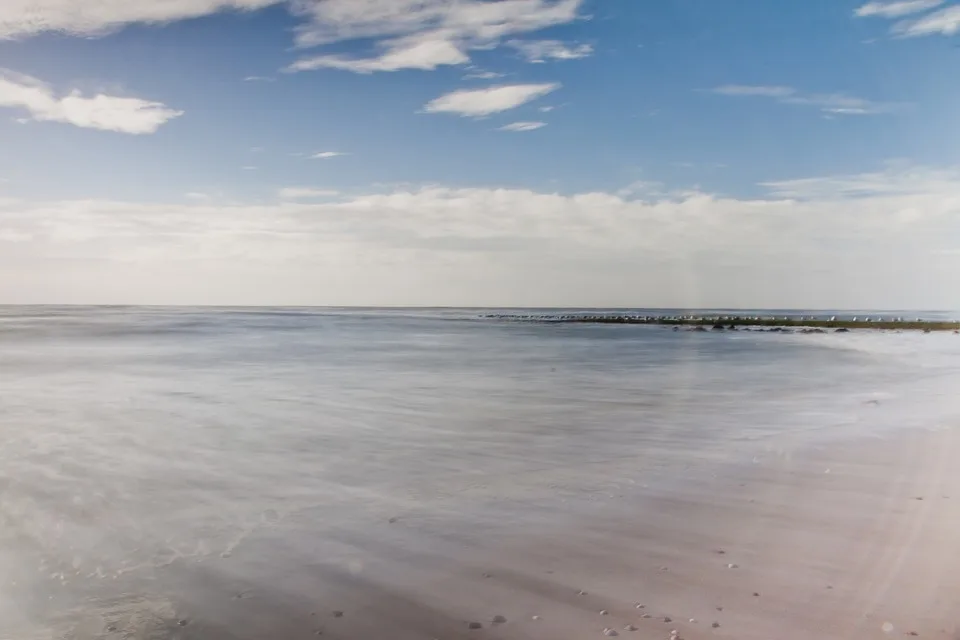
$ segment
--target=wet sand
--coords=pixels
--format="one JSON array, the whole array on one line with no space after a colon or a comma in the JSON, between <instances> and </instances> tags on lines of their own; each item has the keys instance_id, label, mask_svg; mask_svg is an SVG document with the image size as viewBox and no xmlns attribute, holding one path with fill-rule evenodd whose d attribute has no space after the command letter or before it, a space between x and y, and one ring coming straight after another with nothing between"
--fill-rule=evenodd
<instances>
[{"instance_id":1,"label":"wet sand","mask_svg":"<svg viewBox=\"0 0 960 640\"><path fill-rule=\"evenodd\" d=\"M209 640L388 637L400 640L462 638L597 638L616 635L626 638L706 638L769 639L926 637L960 639L960 474L954 470L960 447L960 431L943 430L850 441L788 454L769 453L750 461L713 463L709 472L663 489L605 490L571 504L571 514L561 504L535 528L510 509L495 517L438 516L434 511L412 509L389 518L372 518L362 527L316 529L317 514L293 514L274 535L251 536L230 557L172 566L148 586L156 596L97 599L96 607L80 605L54 625L53 638L203 638Z\"/></svg>"}]
</instances>

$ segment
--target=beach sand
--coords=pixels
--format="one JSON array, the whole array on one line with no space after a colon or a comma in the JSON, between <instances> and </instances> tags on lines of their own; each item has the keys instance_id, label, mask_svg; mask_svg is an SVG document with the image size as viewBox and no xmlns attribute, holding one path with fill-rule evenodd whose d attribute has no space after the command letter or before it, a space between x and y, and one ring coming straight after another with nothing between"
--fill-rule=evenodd
<instances>
[{"instance_id":1,"label":"beach sand","mask_svg":"<svg viewBox=\"0 0 960 640\"><path fill-rule=\"evenodd\" d=\"M171 602L149 607L135 597L84 621L71 620L63 637L252 639L339 638L445 639L452 638L656 638L732 638L750 640L829 638L960 638L960 475L954 462L960 452L960 431L944 429L846 441L789 454L770 453L748 462L712 464L710 472L661 490L598 494L586 507L536 530L507 516L500 522L455 529L413 511L372 523L364 530L331 528L313 537L311 520L286 522L286 547L272 541L261 553L254 538L243 551L255 581L224 563L197 563L165 585Z\"/></svg>"}]
</instances>

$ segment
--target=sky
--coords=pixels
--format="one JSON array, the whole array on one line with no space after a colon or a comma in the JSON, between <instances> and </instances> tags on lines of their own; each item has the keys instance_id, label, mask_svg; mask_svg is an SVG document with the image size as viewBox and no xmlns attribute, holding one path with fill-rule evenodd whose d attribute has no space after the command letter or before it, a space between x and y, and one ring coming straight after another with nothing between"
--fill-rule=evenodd
<instances>
[{"instance_id":1,"label":"sky","mask_svg":"<svg viewBox=\"0 0 960 640\"><path fill-rule=\"evenodd\" d=\"M527 306L960 309L960 2L951 0L127 0L1 0L0 5L0 303L399 306Z\"/></svg>"}]
</instances>

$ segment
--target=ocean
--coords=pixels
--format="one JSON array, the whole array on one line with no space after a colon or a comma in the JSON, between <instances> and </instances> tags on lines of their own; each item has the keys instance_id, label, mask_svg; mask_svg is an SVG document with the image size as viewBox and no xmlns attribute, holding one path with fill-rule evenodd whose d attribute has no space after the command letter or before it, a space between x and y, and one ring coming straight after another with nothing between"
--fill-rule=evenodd
<instances>
[{"instance_id":1,"label":"ocean","mask_svg":"<svg viewBox=\"0 0 960 640\"><path fill-rule=\"evenodd\" d=\"M434 545L460 545L468 554L472 542L586 518L607 497L657 493L724 468L836 442L956 424L960 411L960 339L957 335L856 331L846 334L698 333L651 326L548 324L484 318L490 310L71 307L0 307L0 638L201 637L244 638L252 627L230 608L249 591L282 594L284 617L299 617L322 587L313 584L309 567L321 564L338 576L367 576L390 571L385 556L428 554ZM370 550L386 544L406 522L401 549L386 555Z\"/></svg>"}]
</instances>

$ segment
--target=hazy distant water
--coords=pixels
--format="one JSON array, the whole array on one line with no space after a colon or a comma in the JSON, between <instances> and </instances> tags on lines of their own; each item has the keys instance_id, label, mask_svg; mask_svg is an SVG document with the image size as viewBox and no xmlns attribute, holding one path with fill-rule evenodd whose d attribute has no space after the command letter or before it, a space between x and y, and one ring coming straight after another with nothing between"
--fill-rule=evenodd
<instances>
[{"instance_id":1,"label":"hazy distant water","mask_svg":"<svg viewBox=\"0 0 960 640\"><path fill-rule=\"evenodd\" d=\"M681 480L715 462L768 454L806 443L905 428L932 428L960 417L960 337L951 334L865 333L814 335L673 332L661 327L528 324L480 319L470 310L359 311L0 307L0 638L15 637L18 629L55 618L88 595L135 588L149 591L154 580L186 563L252 567L251 540L269 531L278 563L299 561L281 548L292 542L288 522L321 538L331 528L343 531L414 511L481 524L493 516L518 523L572 509L610 483L648 491Z\"/></svg>"}]
</instances>

